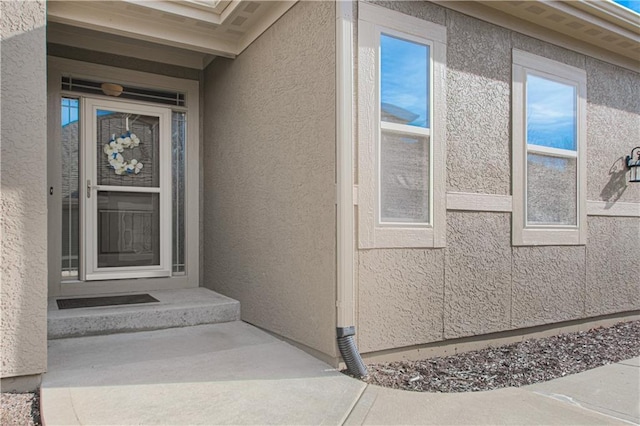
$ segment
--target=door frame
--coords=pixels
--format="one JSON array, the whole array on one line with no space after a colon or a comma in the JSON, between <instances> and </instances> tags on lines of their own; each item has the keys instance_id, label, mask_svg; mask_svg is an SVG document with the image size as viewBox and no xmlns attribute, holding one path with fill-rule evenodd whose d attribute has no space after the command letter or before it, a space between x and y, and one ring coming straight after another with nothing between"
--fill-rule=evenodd
<instances>
[{"instance_id":1,"label":"door frame","mask_svg":"<svg viewBox=\"0 0 640 426\"><path fill-rule=\"evenodd\" d=\"M80 237L84 243L84 254L80 271L80 278L85 281L111 279L162 277L171 276L172 260L171 221L169 217L171 213L171 108L157 105L141 105L118 99L107 99L85 96L81 105L83 121L81 125L83 137L80 144L81 175L80 180L80 207L83 220L80 221ZM114 111L158 117L160 136L158 143L158 153L159 177L157 190L140 191L138 187L133 187L131 192L158 193L160 198L159 203L159 265L134 267L119 267L99 268L98 263L98 215L97 194L101 189L97 177L97 168L98 146L101 146L108 141L96 141L97 121L97 111L102 108Z\"/></svg>"},{"instance_id":2,"label":"door frame","mask_svg":"<svg viewBox=\"0 0 640 426\"><path fill-rule=\"evenodd\" d=\"M48 198L48 297L110 294L171 289L194 288L199 286L202 264L200 221L202 207L200 197L200 176L202 168L202 140L200 130L200 103L199 82L195 81L55 57L48 56L48 133L47 150L48 178L47 193L53 192ZM61 275L62 217L62 201L60 195L62 166L60 141L61 135L60 117L61 111L60 103L63 96L84 97L113 100L113 97L64 91L60 88L62 75L160 90L177 91L186 94L186 107L168 107L174 111L187 112L185 166L185 210L184 214L185 230L185 272L166 277L158 277L123 279L109 279L96 281L64 280ZM145 105L156 105L127 99L127 103Z\"/></svg>"}]
</instances>

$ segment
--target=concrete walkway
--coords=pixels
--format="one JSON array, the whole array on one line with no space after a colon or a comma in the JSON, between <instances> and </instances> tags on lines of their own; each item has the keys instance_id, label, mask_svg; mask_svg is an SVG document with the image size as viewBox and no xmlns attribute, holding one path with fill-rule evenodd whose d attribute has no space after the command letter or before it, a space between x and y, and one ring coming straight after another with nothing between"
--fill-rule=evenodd
<instances>
[{"instance_id":1,"label":"concrete walkway","mask_svg":"<svg viewBox=\"0 0 640 426\"><path fill-rule=\"evenodd\" d=\"M41 409L45 425L209 424L294 424L298 425L333 424L594 424L604 425L640 423L639 407L640 362L638 358L549 382L517 389L510 388L486 392L458 394L413 393L370 386L341 374L320 361L262 331L242 322L134 333L55 340L49 341L49 371L43 378Z\"/></svg>"}]
</instances>

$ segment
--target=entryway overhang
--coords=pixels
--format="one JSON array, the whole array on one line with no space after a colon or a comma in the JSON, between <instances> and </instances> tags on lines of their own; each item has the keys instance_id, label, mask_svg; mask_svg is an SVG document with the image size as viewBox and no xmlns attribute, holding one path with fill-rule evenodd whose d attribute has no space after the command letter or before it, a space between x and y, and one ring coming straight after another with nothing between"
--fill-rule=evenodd
<instances>
[{"instance_id":1,"label":"entryway overhang","mask_svg":"<svg viewBox=\"0 0 640 426\"><path fill-rule=\"evenodd\" d=\"M222 1L156 1L120 0L116 1L50 1L47 8L48 30L48 42L68 46L102 52L135 57L152 61L190 67L203 70L215 56L234 58L240 53L296 3L296 1L254 1L244 0ZM144 57L139 57L142 50Z\"/></svg>"}]
</instances>

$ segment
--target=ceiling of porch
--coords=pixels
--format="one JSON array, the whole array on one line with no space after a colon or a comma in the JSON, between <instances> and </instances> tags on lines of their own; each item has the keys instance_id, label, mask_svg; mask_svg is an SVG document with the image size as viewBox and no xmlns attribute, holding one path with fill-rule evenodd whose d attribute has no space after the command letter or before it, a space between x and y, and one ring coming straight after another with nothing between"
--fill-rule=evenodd
<instances>
[{"instance_id":1,"label":"ceiling of porch","mask_svg":"<svg viewBox=\"0 0 640 426\"><path fill-rule=\"evenodd\" d=\"M297 1L215 0L176 0L158 1L136 0L100 1L62 1L48 1L48 42L79 48L133 57L192 68L202 69L216 56L235 57L287 11Z\"/></svg>"}]
</instances>

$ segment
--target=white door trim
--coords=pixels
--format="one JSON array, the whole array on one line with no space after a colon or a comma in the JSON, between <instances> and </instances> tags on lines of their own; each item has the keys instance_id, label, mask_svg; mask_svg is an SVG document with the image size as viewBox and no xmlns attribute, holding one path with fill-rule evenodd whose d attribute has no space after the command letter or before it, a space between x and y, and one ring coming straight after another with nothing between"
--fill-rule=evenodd
<instances>
[{"instance_id":1,"label":"white door trim","mask_svg":"<svg viewBox=\"0 0 640 426\"><path fill-rule=\"evenodd\" d=\"M171 108L134 104L124 101L85 97L82 107L84 123L80 148L80 157L84 162L81 168L80 190L81 210L84 217L80 237L84 244L83 266L80 270L82 280L124 279L130 278L166 277L171 275L172 248L171 233ZM160 193L159 211L160 217L160 225L159 229L160 261L158 266L116 267L98 267L98 237L97 196L99 190L111 190L123 192ZM159 147L159 188L125 187L106 187L98 185L97 172L97 146L99 142L107 143L107 141L96 141L97 113L99 109L151 116L159 118L160 136Z\"/></svg>"}]
</instances>

